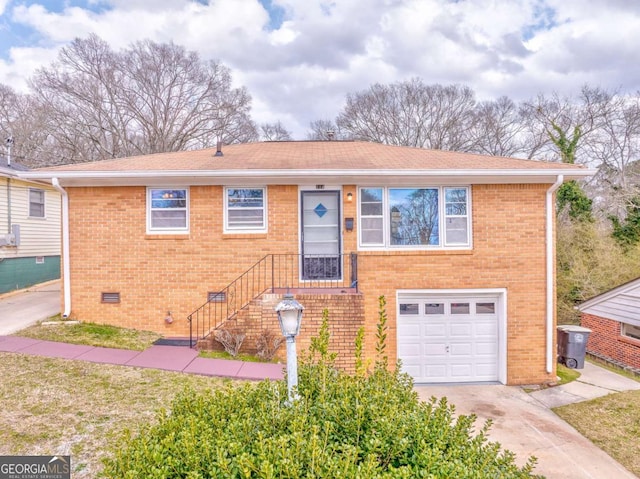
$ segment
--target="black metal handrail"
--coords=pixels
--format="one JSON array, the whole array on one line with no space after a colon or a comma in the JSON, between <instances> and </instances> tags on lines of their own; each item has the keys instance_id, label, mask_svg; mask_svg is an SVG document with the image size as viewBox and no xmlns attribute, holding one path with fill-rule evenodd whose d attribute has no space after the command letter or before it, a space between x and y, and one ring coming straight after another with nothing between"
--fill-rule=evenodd
<instances>
[{"instance_id":1,"label":"black metal handrail","mask_svg":"<svg viewBox=\"0 0 640 479\"><path fill-rule=\"evenodd\" d=\"M191 313L188 317L190 333L190 346L195 347L194 336L197 340L205 338L227 321L235 318L240 311L248 306L250 302L267 292L285 291L292 289L335 289L354 288L357 292L357 254L352 253L335 255L267 254L222 290L211 295L208 301Z\"/></svg>"}]
</instances>

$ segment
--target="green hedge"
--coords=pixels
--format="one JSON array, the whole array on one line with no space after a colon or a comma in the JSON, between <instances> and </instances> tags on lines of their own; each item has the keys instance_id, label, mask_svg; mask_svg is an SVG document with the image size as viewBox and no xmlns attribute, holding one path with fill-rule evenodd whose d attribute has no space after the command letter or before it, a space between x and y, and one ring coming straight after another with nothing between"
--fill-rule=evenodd
<instances>
[{"instance_id":1,"label":"green hedge","mask_svg":"<svg viewBox=\"0 0 640 479\"><path fill-rule=\"evenodd\" d=\"M156 424L125 438L111 459L105 461L104 476L112 478L450 478L531 478L534 461L532 457L522 469L515 464L513 454L486 439L489 422L476 435L473 431L475 416L454 416L454 409L445 399L420 402L408 375L387 371L383 360L366 374L362 368L352 376L336 370L327 351L328 335L325 322L321 335L312 346L313 355L303 360L299 370L299 399L289 405L285 381L230 384L221 389L206 392L184 391L174 400L170 412L161 412Z\"/></svg>"}]
</instances>

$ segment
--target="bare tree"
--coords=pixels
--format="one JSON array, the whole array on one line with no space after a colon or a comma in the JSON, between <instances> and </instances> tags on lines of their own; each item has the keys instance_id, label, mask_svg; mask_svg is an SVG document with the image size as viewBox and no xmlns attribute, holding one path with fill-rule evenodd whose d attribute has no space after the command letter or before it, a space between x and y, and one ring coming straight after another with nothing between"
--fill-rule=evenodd
<instances>
[{"instance_id":1,"label":"bare tree","mask_svg":"<svg viewBox=\"0 0 640 479\"><path fill-rule=\"evenodd\" d=\"M50 66L37 71L30 84L38 101L48 112L51 119L50 134L58 143L64 162L75 162L211 146L220 140L229 143L253 140L257 138L256 128L250 118L251 99L245 88L232 89L230 70L218 62L202 62L196 53L173 44L160 44L149 41L139 42L121 52L113 52L107 43L93 35L85 39L77 39L61 51L57 61Z\"/></svg>"},{"instance_id":2,"label":"bare tree","mask_svg":"<svg viewBox=\"0 0 640 479\"><path fill-rule=\"evenodd\" d=\"M445 86L439 85L425 85L418 79L388 85L374 84L368 90L347 95L346 105L337 118L336 125L355 139L398 145L462 151L468 151L473 148L471 131L475 101L473 90L467 87L456 85Z\"/></svg>"},{"instance_id":3,"label":"bare tree","mask_svg":"<svg viewBox=\"0 0 640 479\"><path fill-rule=\"evenodd\" d=\"M56 154L54 143L48 133L51 120L47 113L31 95L15 93L10 87L0 84L0 140L4 141L8 137L13 137L12 158L29 167L45 166L55 162Z\"/></svg>"},{"instance_id":4,"label":"bare tree","mask_svg":"<svg viewBox=\"0 0 640 479\"><path fill-rule=\"evenodd\" d=\"M484 154L502 156L515 156L527 153L528 145L526 138L526 123L523 119L521 110L509 97L503 96L496 100L479 103L474 110L474 120L471 127L471 132L473 139L474 150L479 153Z\"/></svg>"},{"instance_id":5,"label":"bare tree","mask_svg":"<svg viewBox=\"0 0 640 479\"><path fill-rule=\"evenodd\" d=\"M328 141L337 140L347 140L352 138L347 133L343 131L331 120L318 120L310 122L310 129L307 134L307 139L310 140Z\"/></svg>"},{"instance_id":6,"label":"bare tree","mask_svg":"<svg viewBox=\"0 0 640 479\"><path fill-rule=\"evenodd\" d=\"M260 125L260 139L263 141L291 141L292 139L291 133L285 128L280 121L273 123L265 123Z\"/></svg>"},{"instance_id":7,"label":"bare tree","mask_svg":"<svg viewBox=\"0 0 640 479\"><path fill-rule=\"evenodd\" d=\"M638 187L640 183L640 93L632 96L616 96L611 98L610 104L602 116L597 129L592 134L587 146L589 156L599 164L598 173L592 188L592 194L598 201L598 206L608 214L613 215L619 218L624 218L627 208L638 194Z\"/></svg>"}]
</instances>

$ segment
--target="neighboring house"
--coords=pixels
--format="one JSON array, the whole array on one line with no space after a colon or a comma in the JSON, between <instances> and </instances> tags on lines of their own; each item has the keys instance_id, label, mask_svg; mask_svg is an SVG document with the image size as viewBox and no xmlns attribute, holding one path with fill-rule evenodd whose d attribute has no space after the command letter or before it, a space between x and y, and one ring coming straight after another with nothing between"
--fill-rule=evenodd
<instances>
[{"instance_id":1,"label":"neighboring house","mask_svg":"<svg viewBox=\"0 0 640 479\"><path fill-rule=\"evenodd\" d=\"M288 287L306 308L299 342L303 349L320 326L323 307L329 310L333 349L339 351L342 365L352 370L355 337L360 326L365 330L364 355L374 360L380 296L385 296L388 319L387 354L391 362L402 359L402 367L420 383L493 381L508 384L555 382L554 191L565 181L587 177L594 172L574 165L345 141L244 143L217 149L159 154L56 167L23 173L24 179L48 181L64 189L63 204L69 207L64 219L65 281L65 314L78 319L157 331L169 336L206 336L215 326L235 326L248 333L249 348L263 329L279 332L273 308Z\"/></svg>"},{"instance_id":2,"label":"neighboring house","mask_svg":"<svg viewBox=\"0 0 640 479\"><path fill-rule=\"evenodd\" d=\"M50 280L60 278L61 233L61 195L51 185L37 181L26 181L17 176L28 169L21 165L0 157L0 294Z\"/></svg>"},{"instance_id":3,"label":"neighboring house","mask_svg":"<svg viewBox=\"0 0 640 479\"><path fill-rule=\"evenodd\" d=\"M587 352L604 359L620 365L640 370L640 278L639 278L590 299L579 305L578 309L581 313L581 325L592 330L587 343Z\"/></svg>"}]
</instances>

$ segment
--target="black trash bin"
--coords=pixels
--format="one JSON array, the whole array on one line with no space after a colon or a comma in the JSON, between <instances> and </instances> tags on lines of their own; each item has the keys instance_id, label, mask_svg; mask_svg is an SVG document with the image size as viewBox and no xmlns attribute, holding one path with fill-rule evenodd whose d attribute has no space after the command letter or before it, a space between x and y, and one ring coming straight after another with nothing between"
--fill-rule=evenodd
<instances>
[{"instance_id":1,"label":"black trash bin","mask_svg":"<svg viewBox=\"0 0 640 479\"><path fill-rule=\"evenodd\" d=\"M586 353L586 347L589 335L591 331L590 329L574 325L561 325L557 327L558 333L557 343L558 357L558 361L570 368L575 369L580 369L584 368L584 364Z\"/></svg>"}]
</instances>

